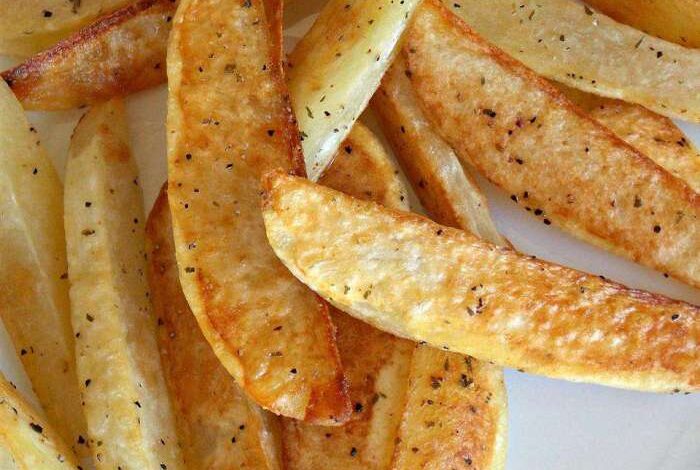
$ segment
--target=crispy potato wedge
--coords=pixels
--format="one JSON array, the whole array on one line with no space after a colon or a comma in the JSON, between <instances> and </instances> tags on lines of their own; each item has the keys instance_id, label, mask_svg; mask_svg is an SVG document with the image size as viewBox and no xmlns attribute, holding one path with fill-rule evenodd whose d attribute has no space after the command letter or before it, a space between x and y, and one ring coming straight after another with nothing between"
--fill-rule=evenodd
<instances>
[{"instance_id":1,"label":"crispy potato wedge","mask_svg":"<svg viewBox=\"0 0 700 470\"><path fill-rule=\"evenodd\" d=\"M354 409L353 417L341 427L314 426L290 419L284 420L284 459L289 470L328 468L348 469L389 469L404 404L409 370L414 344L383 332L332 307L331 315L337 330L337 342ZM409 210L402 181L397 176L398 172L376 136L358 121L330 167L321 177L320 183L362 199L368 199L398 210Z\"/></svg>"},{"instance_id":2,"label":"crispy potato wedge","mask_svg":"<svg viewBox=\"0 0 700 470\"><path fill-rule=\"evenodd\" d=\"M279 429L276 416L267 413L249 400L219 361L201 332L182 292L179 281L166 187L164 185L149 216L146 228L147 250L149 261L149 282L154 311L158 321L158 342L164 371L175 413L181 445L188 468L199 469L237 469L241 468L280 469Z\"/></svg>"},{"instance_id":3,"label":"crispy potato wedge","mask_svg":"<svg viewBox=\"0 0 700 470\"><path fill-rule=\"evenodd\" d=\"M671 119L653 112L641 106L618 100L601 97L564 86L558 85L570 100L583 109L592 117L675 176L684 180L696 192L700 192L700 152Z\"/></svg>"},{"instance_id":4,"label":"crispy potato wedge","mask_svg":"<svg viewBox=\"0 0 700 470\"><path fill-rule=\"evenodd\" d=\"M148 297L144 240L144 218L137 169L129 151L125 109L119 100L94 106L80 121L72 135L66 173L65 204L65 220L73 329L75 330L77 365L88 425L88 439L97 469L134 468L156 468L181 469L183 465L175 432L175 425L156 342L156 324Z\"/></svg>"},{"instance_id":5,"label":"crispy potato wedge","mask_svg":"<svg viewBox=\"0 0 700 470\"><path fill-rule=\"evenodd\" d=\"M289 57L288 84L293 106L300 128L308 177L315 182L332 162L337 150L366 106L379 85L381 78L393 59L399 41L419 0L329 0L310 30L301 40Z\"/></svg>"},{"instance_id":6,"label":"crispy potato wedge","mask_svg":"<svg viewBox=\"0 0 700 470\"><path fill-rule=\"evenodd\" d=\"M373 108L385 135L392 146L395 154L411 183L421 203L434 220L444 225L461 228L495 244L504 245L508 243L498 232L489 214L487 201L472 177L462 166L454 151L434 130L423 114L415 97L409 80L405 75L406 66L402 56L397 58L384 77L380 88L373 98Z\"/></svg>"},{"instance_id":7,"label":"crispy potato wedge","mask_svg":"<svg viewBox=\"0 0 700 470\"><path fill-rule=\"evenodd\" d=\"M442 226L419 216L395 211L351 197L300 178L274 172L266 175L263 212L268 238L276 254L298 278L338 308L395 335L425 342L437 347L541 375L645 391L663 392L700 390L700 354L696 346L700 338L700 308L646 292L630 289L599 277L520 255L508 248L494 246L462 231Z\"/></svg>"},{"instance_id":8,"label":"crispy potato wedge","mask_svg":"<svg viewBox=\"0 0 700 470\"><path fill-rule=\"evenodd\" d=\"M620 22L642 30L659 37L689 47L700 48L700 2L696 0L646 0L642 1L634 0L586 0L587 3L607 15Z\"/></svg>"},{"instance_id":9,"label":"crispy potato wedge","mask_svg":"<svg viewBox=\"0 0 700 470\"><path fill-rule=\"evenodd\" d=\"M134 0L0 0L0 50L0 54L23 56L29 55L46 48L80 27L101 15L111 12Z\"/></svg>"},{"instance_id":10,"label":"crispy potato wedge","mask_svg":"<svg viewBox=\"0 0 700 470\"><path fill-rule=\"evenodd\" d=\"M507 435L507 400L502 370L498 367L469 357L424 346L419 346L413 356L408 396L398 438L392 469L435 469L460 468L503 469L505 465Z\"/></svg>"},{"instance_id":11,"label":"crispy potato wedge","mask_svg":"<svg viewBox=\"0 0 700 470\"><path fill-rule=\"evenodd\" d=\"M686 48L643 33L630 27L623 25L572 0L522 0L515 2L508 0L461 0L457 2L444 0L445 6L461 17L478 33L541 75L585 91L642 105L660 114L700 123L700 50Z\"/></svg>"},{"instance_id":12,"label":"crispy potato wedge","mask_svg":"<svg viewBox=\"0 0 700 470\"><path fill-rule=\"evenodd\" d=\"M175 0L140 0L98 20L63 40L51 48L36 55L12 69L3 72L2 76L26 109L59 110L77 107L123 96L164 82L166 78L165 63L167 40L176 6Z\"/></svg>"},{"instance_id":13,"label":"crispy potato wedge","mask_svg":"<svg viewBox=\"0 0 700 470\"><path fill-rule=\"evenodd\" d=\"M179 3L168 52L169 102L168 107L169 201L172 213L177 257L183 290L204 334L222 363L255 402L274 413L318 424L336 424L347 420L351 411L327 305L299 282L282 265L267 244L259 203L260 176L271 169L282 168L302 175L304 170L295 122L286 98L279 34L279 13L267 19L261 1L215 0L186 0Z\"/></svg>"},{"instance_id":14,"label":"crispy potato wedge","mask_svg":"<svg viewBox=\"0 0 700 470\"><path fill-rule=\"evenodd\" d=\"M512 199L540 216L545 224L555 223L576 236L696 286L700 286L700 196L688 186L584 114L549 83L484 41L436 1L426 0L417 12L404 49L414 90L426 116L461 158L510 194Z\"/></svg>"},{"instance_id":15,"label":"crispy potato wedge","mask_svg":"<svg viewBox=\"0 0 700 470\"><path fill-rule=\"evenodd\" d=\"M8 449L4 447L0 443L0 468L7 470L20 470L17 463Z\"/></svg>"},{"instance_id":16,"label":"crispy potato wedge","mask_svg":"<svg viewBox=\"0 0 700 470\"><path fill-rule=\"evenodd\" d=\"M3 469L8 470L14 468L25 469L58 470L79 469L77 459L70 448L62 439L58 433L18 392L13 385L0 373L0 445L3 449L6 460L13 462L13 466L5 466L0 457L0 463Z\"/></svg>"},{"instance_id":17,"label":"crispy potato wedge","mask_svg":"<svg viewBox=\"0 0 700 470\"><path fill-rule=\"evenodd\" d=\"M88 455L87 448L77 444L86 431L75 367L75 348L70 313L63 218L63 188L54 167L42 148L35 130L28 123L21 106L4 83L0 83L0 190L3 196L0 200L0 271L0 315L37 396L49 419L63 439L80 454Z\"/></svg>"}]
</instances>

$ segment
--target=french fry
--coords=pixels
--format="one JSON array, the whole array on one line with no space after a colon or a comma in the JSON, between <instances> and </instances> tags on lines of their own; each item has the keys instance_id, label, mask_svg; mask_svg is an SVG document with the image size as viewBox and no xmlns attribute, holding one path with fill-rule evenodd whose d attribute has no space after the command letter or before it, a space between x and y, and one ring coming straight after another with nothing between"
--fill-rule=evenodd
<instances>
[{"instance_id":1,"label":"french fry","mask_svg":"<svg viewBox=\"0 0 700 470\"><path fill-rule=\"evenodd\" d=\"M573 0L523 0L516 2L509 0L442 0L445 6L462 18L479 34L541 75L581 90L642 105L660 114L700 123L700 50L683 47L657 38L616 22Z\"/></svg>"},{"instance_id":2,"label":"french fry","mask_svg":"<svg viewBox=\"0 0 700 470\"><path fill-rule=\"evenodd\" d=\"M338 308L387 332L500 365L551 377L654 392L691 391L700 389L700 362L696 345L700 339L700 308L646 292L630 289L599 277L520 255L509 249L483 242L468 233L439 225L419 216L389 210L370 202L361 201L300 178L273 172L265 176L263 214L270 245L293 274Z\"/></svg>"},{"instance_id":3,"label":"french fry","mask_svg":"<svg viewBox=\"0 0 700 470\"><path fill-rule=\"evenodd\" d=\"M0 54L24 56L32 54L49 46L99 16L117 9L134 0L0 0L0 7Z\"/></svg>"},{"instance_id":4,"label":"french fry","mask_svg":"<svg viewBox=\"0 0 700 470\"><path fill-rule=\"evenodd\" d=\"M293 116L285 98L287 94L281 62L278 13L267 18L261 0L187 0L180 3L172 31L168 53L169 102L168 107L169 202L172 214L177 258L183 290L203 332L220 361L255 402L274 413L318 424L339 424L348 418L351 411L327 305L300 283L279 262L267 243L259 204L260 176L277 167L303 175L303 161ZM272 1L273 14L281 5Z\"/></svg>"},{"instance_id":5,"label":"french fry","mask_svg":"<svg viewBox=\"0 0 700 470\"><path fill-rule=\"evenodd\" d=\"M395 55L398 43L419 0L329 0L309 32L301 40L289 57L288 79L290 95L301 133L308 177L315 182L332 162L337 150L366 106L379 85L381 78Z\"/></svg>"},{"instance_id":6,"label":"french fry","mask_svg":"<svg viewBox=\"0 0 700 470\"><path fill-rule=\"evenodd\" d=\"M71 326L63 219L63 189L57 173L42 148L35 130L27 121L22 108L6 85L0 82L0 190L4 196L0 198L0 279L0 315L34 390L50 421L62 438L80 454L89 455L85 445L78 445L83 440L86 430L75 367L74 339Z\"/></svg>"},{"instance_id":7,"label":"french fry","mask_svg":"<svg viewBox=\"0 0 700 470\"><path fill-rule=\"evenodd\" d=\"M66 173L65 220L73 329L76 337L77 367L88 425L89 442L97 469L134 468L183 468L172 412L156 342L156 321L152 313L148 295L144 241L144 218L137 169L129 150L125 111L121 102L113 100L93 107L80 121L72 136Z\"/></svg>"},{"instance_id":8,"label":"french fry","mask_svg":"<svg viewBox=\"0 0 700 470\"><path fill-rule=\"evenodd\" d=\"M55 110L67 109L95 103L126 95L164 82L166 78L165 63L167 40L176 6L175 0L140 0L109 15L100 18L47 50L41 52L14 68L3 72L2 77L8 84L26 109Z\"/></svg>"},{"instance_id":9,"label":"french fry","mask_svg":"<svg viewBox=\"0 0 700 470\"><path fill-rule=\"evenodd\" d=\"M0 463L5 470L16 468L23 470L37 469L46 470L58 470L79 469L75 455L49 423L44 420L40 415L18 392L13 385L0 373L0 444L5 462L0 457Z\"/></svg>"},{"instance_id":10,"label":"french fry","mask_svg":"<svg viewBox=\"0 0 700 470\"><path fill-rule=\"evenodd\" d=\"M426 116L461 159L472 165L483 175L509 193L514 201L540 216L545 224L554 223L578 237L696 286L700 286L700 196L684 182L676 178L583 113L550 84L497 49L487 44L464 23L435 1L427 0L417 11L404 49L413 88Z\"/></svg>"},{"instance_id":11,"label":"french fry","mask_svg":"<svg viewBox=\"0 0 700 470\"><path fill-rule=\"evenodd\" d=\"M670 41L689 47L700 48L700 5L697 0L647 0L643 1L621 0L587 0L587 3L616 20Z\"/></svg>"},{"instance_id":12,"label":"french fry","mask_svg":"<svg viewBox=\"0 0 700 470\"><path fill-rule=\"evenodd\" d=\"M158 319L158 342L164 371L175 413L181 445L187 467L195 469L230 469L249 468L274 470L281 468L279 453L279 432L277 418L262 410L248 399L219 361L201 332L182 292L179 281L166 188L164 185L149 216L146 228L147 250L149 261L149 282L155 315Z\"/></svg>"}]
</instances>

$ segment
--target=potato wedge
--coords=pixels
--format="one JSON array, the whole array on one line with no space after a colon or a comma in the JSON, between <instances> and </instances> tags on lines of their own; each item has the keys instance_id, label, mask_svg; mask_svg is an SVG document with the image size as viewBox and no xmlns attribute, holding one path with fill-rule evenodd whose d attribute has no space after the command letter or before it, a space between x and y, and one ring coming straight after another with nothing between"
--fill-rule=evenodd
<instances>
[{"instance_id":1,"label":"potato wedge","mask_svg":"<svg viewBox=\"0 0 700 470\"><path fill-rule=\"evenodd\" d=\"M201 332L182 292L179 281L166 187L164 185L148 218L146 229L147 251L149 262L149 282L155 315L158 319L158 342L164 371L174 409L182 449L187 467L195 469L230 469L249 468L274 470L281 468L277 417L270 415L248 399L219 361Z\"/></svg>"},{"instance_id":2,"label":"potato wedge","mask_svg":"<svg viewBox=\"0 0 700 470\"><path fill-rule=\"evenodd\" d=\"M642 105L660 114L700 123L700 50L683 47L643 33L630 27L618 23L573 0L522 0L515 2L508 0L443 0L445 6L462 18L479 34L541 75L585 91Z\"/></svg>"},{"instance_id":3,"label":"potato wedge","mask_svg":"<svg viewBox=\"0 0 700 470\"><path fill-rule=\"evenodd\" d=\"M700 2L696 0L647 0L643 1L625 0L586 0L587 3L616 20L669 41L675 42L687 47L700 48Z\"/></svg>"},{"instance_id":4,"label":"potato wedge","mask_svg":"<svg viewBox=\"0 0 700 470\"><path fill-rule=\"evenodd\" d=\"M0 54L24 56L29 55L46 48L97 17L115 10L134 0L0 0L0 50Z\"/></svg>"},{"instance_id":5,"label":"potato wedge","mask_svg":"<svg viewBox=\"0 0 700 470\"><path fill-rule=\"evenodd\" d=\"M65 220L73 329L75 333L78 372L88 425L88 442L98 469L133 468L183 468L172 412L156 343L156 321L152 313L148 295L144 241L144 218L137 169L129 151L125 110L121 102L113 100L93 107L80 121L72 135L66 172Z\"/></svg>"},{"instance_id":6,"label":"potato wedge","mask_svg":"<svg viewBox=\"0 0 700 470\"><path fill-rule=\"evenodd\" d=\"M421 203L435 221L441 224L463 229L495 244L504 245L509 244L498 232L488 212L488 202L471 176L463 167L452 149L433 129L422 113L408 79L405 75L406 66L402 56L397 58L384 77L380 88L373 98L373 108L385 135L391 144L395 154L410 181Z\"/></svg>"},{"instance_id":7,"label":"potato wedge","mask_svg":"<svg viewBox=\"0 0 700 470\"><path fill-rule=\"evenodd\" d=\"M36 469L47 470L58 470L79 469L77 460L71 449L62 439L58 433L19 393L11 383L0 373L0 445L3 449L5 458L13 462L14 466L2 466L6 470L16 468L24 470Z\"/></svg>"},{"instance_id":8,"label":"potato wedge","mask_svg":"<svg viewBox=\"0 0 700 470\"><path fill-rule=\"evenodd\" d=\"M70 313L63 218L63 188L54 167L40 145L35 129L30 126L19 103L5 84L0 82L0 191L3 196L0 200L0 274L0 315L37 396L49 420L63 439L81 455L89 455L89 451L79 441L84 442L86 427L80 403L81 399L75 367L75 348Z\"/></svg>"},{"instance_id":9,"label":"potato wedge","mask_svg":"<svg viewBox=\"0 0 700 470\"><path fill-rule=\"evenodd\" d=\"M389 210L370 202L362 201L302 179L274 172L266 175L263 212L268 238L276 254L299 279L338 308L395 335L425 342L437 347L546 376L656 392L700 390L700 353L695 346L700 340L700 308L646 292L630 289L599 277L520 255L509 249L486 243L463 231L441 226L420 216Z\"/></svg>"},{"instance_id":10,"label":"potato wedge","mask_svg":"<svg viewBox=\"0 0 700 470\"><path fill-rule=\"evenodd\" d=\"M289 57L288 84L293 107L298 120L301 133L308 177L315 182L330 164L339 147L366 106L379 85L381 78L393 59L399 41L419 0L329 0L309 32L303 37Z\"/></svg>"},{"instance_id":11,"label":"potato wedge","mask_svg":"<svg viewBox=\"0 0 700 470\"><path fill-rule=\"evenodd\" d=\"M95 103L126 95L164 82L166 78L165 63L167 40L176 6L175 0L140 0L98 20L63 40L51 48L36 55L12 69L3 72L2 77L8 84L26 109L53 110L67 109Z\"/></svg>"},{"instance_id":12,"label":"potato wedge","mask_svg":"<svg viewBox=\"0 0 700 470\"><path fill-rule=\"evenodd\" d=\"M287 101L278 35L279 13L267 19L261 0L186 0L179 3L168 52L169 101L168 108L169 201L173 219L176 250L182 288L202 331L222 363L255 402L274 413L319 424L336 424L347 420L351 411L327 305L299 282L279 262L267 243L259 205L260 177L266 172L279 167L303 175L303 162L295 123Z\"/></svg>"},{"instance_id":13,"label":"potato wedge","mask_svg":"<svg viewBox=\"0 0 700 470\"><path fill-rule=\"evenodd\" d=\"M553 86L497 49L486 43L437 1L426 0L416 13L404 50L413 87L426 116L461 158L510 194L514 201L533 210L547 224L554 223L578 237L696 286L700 286L700 195L575 107Z\"/></svg>"}]
</instances>

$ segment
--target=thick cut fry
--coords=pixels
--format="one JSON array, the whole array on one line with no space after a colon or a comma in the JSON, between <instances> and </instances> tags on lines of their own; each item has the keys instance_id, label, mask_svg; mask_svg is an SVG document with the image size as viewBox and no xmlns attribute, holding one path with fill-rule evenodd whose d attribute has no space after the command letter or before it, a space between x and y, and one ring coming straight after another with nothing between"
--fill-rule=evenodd
<instances>
[{"instance_id":1,"label":"thick cut fry","mask_svg":"<svg viewBox=\"0 0 700 470\"><path fill-rule=\"evenodd\" d=\"M463 0L457 2L444 0L444 4L461 17L478 33L543 76L582 90L639 104L667 116L700 122L700 50L686 48L645 34L630 27L618 23L572 0Z\"/></svg>"},{"instance_id":2,"label":"thick cut fry","mask_svg":"<svg viewBox=\"0 0 700 470\"><path fill-rule=\"evenodd\" d=\"M555 223L579 237L696 286L700 286L700 196L682 181L674 177L576 108L558 90L523 66L487 44L456 17L436 2L428 0L418 9L404 49L414 90L428 118L460 157L510 194L511 198L543 218L544 224Z\"/></svg>"},{"instance_id":3,"label":"thick cut fry","mask_svg":"<svg viewBox=\"0 0 700 470\"><path fill-rule=\"evenodd\" d=\"M393 465L393 469L442 469L455 468L504 469L506 453L507 403L502 369L472 358L420 345L414 354L407 401L399 433Z\"/></svg>"},{"instance_id":4,"label":"thick cut fry","mask_svg":"<svg viewBox=\"0 0 700 470\"><path fill-rule=\"evenodd\" d=\"M434 220L442 224L466 230L495 244L506 245L507 241L499 234L488 212L488 202L471 176L463 168L451 147L434 131L422 112L411 88L410 82L404 73L406 69L403 57L398 57L385 76L380 88L373 98L373 108L384 132L423 206Z\"/></svg>"},{"instance_id":5,"label":"thick cut fry","mask_svg":"<svg viewBox=\"0 0 700 470\"><path fill-rule=\"evenodd\" d=\"M332 162L338 148L366 106L379 85L381 78L393 59L398 43L419 0L330 0L325 6L313 26L296 47L289 58L289 89L302 137L307 172L310 179L316 181Z\"/></svg>"},{"instance_id":6,"label":"thick cut fry","mask_svg":"<svg viewBox=\"0 0 700 470\"><path fill-rule=\"evenodd\" d=\"M1 74L26 109L61 110L99 102L129 94L164 82L166 77L165 68L166 45L172 18L176 5L174 0L141 0L100 19L47 50L40 53L14 68Z\"/></svg>"},{"instance_id":7,"label":"thick cut fry","mask_svg":"<svg viewBox=\"0 0 700 470\"><path fill-rule=\"evenodd\" d=\"M138 183L137 169L129 151L125 112L121 101L111 101L92 108L80 121L72 137L66 173L65 220L73 327L75 332L77 363L88 425L89 443L98 469L133 468L183 468L172 413L155 338L156 321L152 314L147 290L142 195Z\"/></svg>"},{"instance_id":8,"label":"thick cut fry","mask_svg":"<svg viewBox=\"0 0 700 470\"><path fill-rule=\"evenodd\" d=\"M53 166L40 145L38 137L27 121L20 105L4 83L0 83L0 195L0 283L0 315L37 396L49 419L65 441L81 454L89 454L84 445L77 445L86 432L75 367L74 339L70 321L65 243L63 227L63 189Z\"/></svg>"},{"instance_id":9,"label":"thick cut fry","mask_svg":"<svg viewBox=\"0 0 700 470\"><path fill-rule=\"evenodd\" d=\"M586 2L614 19L662 38L689 47L700 48L700 1L692 0L586 0Z\"/></svg>"},{"instance_id":10,"label":"thick cut fry","mask_svg":"<svg viewBox=\"0 0 700 470\"><path fill-rule=\"evenodd\" d=\"M327 306L293 277L275 257L266 240L259 202L260 176L275 167L303 174L303 161L298 142L298 132L287 102L279 39L278 13L269 19L274 33L270 32L261 0L189 0L180 2L168 52L169 99L168 119L169 197L182 288L204 334L225 367L254 401L275 413L320 424L338 423L346 420L351 412Z\"/></svg>"},{"instance_id":11,"label":"thick cut fry","mask_svg":"<svg viewBox=\"0 0 700 470\"><path fill-rule=\"evenodd\" d=\"M25 56L46 48L80 27L88 23L99 16L115 10L134 0L0 0L0 54L4 54Z\"/></svg>"},{"instance_id":12,"label":"thick cut fry","mask_svg":"<svg viewBox=\"0 0 700 470\"><path fill-rule=\"evenodd\" d=\"M385 331L495 363L553 377L647 391L691 391L700 389L700 357L696 345L700 339L700 308L662 296L631 289L588 274L530 258L476 239L471 234L439 225L418 216L386 209L295 177L276 172L266 176L263 214L271 247L294 275L342 310Z\"/></svg>"},{"instance_id":13,"label":"thick cut fry","mask_svg":"<svg viewBox=\"0 0 700 470\"><path fill-rule=\"evenodd\" d=\"M3 449L0 453L6 455L14 465L10 467L2 466L4 470L15 468L26 470L40 469L45 470L58 470L79 469L75 455L49 423L44 420L37 411L23 399L11 383L6 380L4 376L0 373L0 445ZM1 457L0 464L4 464Z\"/></svg>"},{"instance_id":14,"label":"thick cut fry","mask_svg":"<svg viewBox=\"0 0 700 470\"><path fill-rule=\"evenodd\" d=\"M154 309L159 324L158 337L161 358L178 425L180 442L188 468L217 470L246 468L263 469L280 469L276 416L269 415L248 399L216 357L200 330L183 294L179 282L166 188L164 186L148 218L146 230L149 261L149 281Z\"/></svg>"}]
</instances>

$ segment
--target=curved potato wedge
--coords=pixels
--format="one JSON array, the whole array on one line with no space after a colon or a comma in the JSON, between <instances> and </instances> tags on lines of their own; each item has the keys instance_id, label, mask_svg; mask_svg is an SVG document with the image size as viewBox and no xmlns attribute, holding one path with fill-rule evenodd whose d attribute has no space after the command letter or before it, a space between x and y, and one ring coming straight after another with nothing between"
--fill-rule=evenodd
<instances>
[{"instance_id":1,"label":"curved potato wedge","mask_svg":"<svg viewBox=\"0 0 700 470\"><path fill-rule=\"evenodd\" d=\"M66 172L65 219L73 328L75 332L77 365L88 425L89 442L97 469L134 468L184 468L177 441L175 425L156 342L156 324L148 297L144 240L142 196L138 181L138 171L129 151L125 109L119 100L94 106L79 122L72 136Z\"/></svg>"},{"instance_id":2,"label":"curved potato wedge","mask_svg":"<svg viewBox=\"0 0 700 470\"><path fill-rule=\"evenodd\" d=\"M522 0L515 2L508 0L442 0L445 6L462 18L479 34L541 75L581 90L642 105L660 114L700 123L700 50L683 47L646 34L617 22L573 0Z\"/></svg>"},{"instance_id":3,"label":"curved potato wedge","mask_svg":"<svg viewBox=\"0 0 700 470\"><path fill-rule=\"evenodd\" d=\"M616 20L669 41L675 42L687 47L700 48L700 2L696 0L647 0L643 1L633 0L585 0L588 4Z\"/></svg>"},{"instance_id":4,"label":"curved potato wedge","mask_svg":"<svg viewBox=\"0 0 700 470\"><path fill-rule=\"evenodd\" d=\"M167 40L176 6L175 0L141 0L98 20L47 50L40 53L14 68L2 73L2 77L8 84L26 109L55 110L67 109L108 100L115 97L121 97L164 82L166 78L165 63Z\"/></svg>"},{"instance_id":5,"label":"curved potato wedge","mask_svg":"<svg viewBox=\"0 0 700 470\"><path fill-rule=\"evenodd\" d=\"M219 361L201 332L182 292L179 281L166 187L164 186L151 211L146 227L147 250L149 262L149 282L155 315L158 319L158 342L164 371L175 413L182 449L187 467L195 469L231 469L248 468L273 470L280 468L277 417L270 415L248 399Z\"/></svg>"},{"instance_id":6,"label":"curved potato wedge","mask_svg":"<svg viewBox=\"0 0 700 470\"><path fill-rule=\"evenodd\" d=\"M255 402L274 413L319 424L336 424L347 420L351 411L327 305L299 282L279 263L266 240L259 204L260 176L276 167L303 174L303 162L293 115L289 107L280 59L281 51L277 35L279 14L270 18L271 34L261 0L188 0L180 2L168 51L169 98L168 111L169 196L181 285L202 331L222 363Z\"/></svg>"},{"instance_id":7,"label":"curved potato wedge","mask_svg":"<svg viewBox=\"0 0 700 470\"><path fill-rule=\"evenodd\" d=\"M24 469L60 470L79 469L77 459L71 450L63 441L56 431L20 395L13 385L0 373L0 444L3 448L1 453L6 455L15 464L10 467L3 466L2 468L8 470L13 468ZM1 457L0 464L4 464Z\"/></svg>"},{"instance_id":8,"label":"curved potato wedge","mask_svg":"<svg viewBox=\"0 0 700 470\"><path fill-rule=\"evenodd\" d=\"M544 224L554 223L579 237L696 286L700 286L700 195L575 107L553 86L476 35L460 20L435 1L427 0L417 11L404 48L413 87L426 116L461 158L510 194L512 199L542 217Z\"/></svg>"},{"instance_id":9,"label":"curved potato wedge","mask_svg":"<svg viewBox=\"0 0 700 470\"><path fill-rule=\"evenodd\" d=\"M329 0L309 32L303 37L289 57L288 81L290 94L301 132L307 172L310 179L316 181L331 163L339 147L366 106L379 85L381 78L393 59L400 39L419 0Z\"/></svg>"},{"instance_id":10,"label":"curved potato wedge","mask_svg":"<svg viewBox=\"0 0 700 470\"><path fill-rule=\"evenodd\" d=\"M22 108L6 85L0 82L0 193L0 243L3 247L0 251L0 315L35 392L49 419L64 440L82 455L90 455L85 445L78 445L86 434L86 425L80 405L81 400L75 366L75 349L69 305L65 241L63 226L63 188L54 167L40 145L35 129L29 126Z\"/></svg>"},{"instance_id":11,"label":"curved potato wedge","mask_svg":"<svg viewBox=\"0 0 700 470\"><path fill-rule=\"evenodd\" d=\"M277 171L266 176L263 213L269 242L284 264L301 280L340 309L387 332L502 365L552 377L647 391L663 392L700 390L700 353L696 346L700 338L700 308L650 293L630 289L589 274L537 260L479 240L465 232L441 226L419 216L390 210Z\"/></svg>"}]
</instances>

